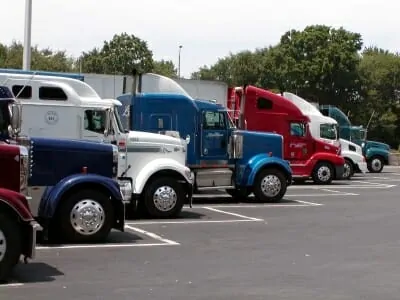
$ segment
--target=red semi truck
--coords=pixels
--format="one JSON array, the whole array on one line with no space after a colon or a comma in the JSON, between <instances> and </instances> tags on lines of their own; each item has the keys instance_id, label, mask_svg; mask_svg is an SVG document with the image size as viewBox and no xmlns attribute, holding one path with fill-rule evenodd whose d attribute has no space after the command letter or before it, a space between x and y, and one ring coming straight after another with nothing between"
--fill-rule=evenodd
<instances>
[{"instance_id":1,"label":"red semi truck","mask_svg":"<svg viewBox=\"0 0 400 300\"><path fill-rule=\"evenodd\" d=\"M2 142L0 144L0 164L2 171L0 174L0 269L0 281L4 281L8 279L12 271L19 261L21 254L27 262L27 258L34 258L36 245L36 232L42 230L41 226L34 220L27 200L23 193L27 189L28 167L27 163L23 158L28 152L27 148L21 146L13 145Z\"/></svg>"},{"instance_id":2,"label":"red semi truck","mask_svg":"<svg viewBox=\"0 0 400 300\"><path fill-rule=\"evenodd\" d=\"M341 154L341 149L339 145L335 145L313 138L310 132L310 118L306 115L293 103L287 99L270 91L248 85L249 86L230 88L228 92L229 97L227 103L228 109L233 120L238 127L253 131L270 132L281 134L284 138L284 158L289 161L293 172L293 177L294 181L302 181L310 178L317 184L330 184L333 179L341 179L343 175L345 161Z\"/></svg>"}]
</instances>

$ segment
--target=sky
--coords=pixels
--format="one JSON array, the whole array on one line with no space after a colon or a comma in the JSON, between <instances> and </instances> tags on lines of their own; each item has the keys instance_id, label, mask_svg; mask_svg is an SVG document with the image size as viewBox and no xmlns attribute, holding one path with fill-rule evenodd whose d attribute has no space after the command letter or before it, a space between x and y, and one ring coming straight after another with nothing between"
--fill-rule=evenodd
<instances>
[{"instance_id":1,"label":"sky","mask_svg":"<svg viewBox=\"0 0 400 300\"><path fill-rule=\"evenodd\" d=\"M220 57L243 50L253 50L278 43L282 34L291 29L303 30L307 25L320 24L343 28L362 34L365 46L375 45L393 51L398 51L400 47L400 20L398 16L400 9L400 1L344 0L327 1L315 0L282 0L278 1L264 0L229 1L207 0L198 1L192 0L116 0L112 1L98 0L33 0L32 21L32 45L57 50L66 50L68 54L78 57L82 51L102 46L104 40L111 40L114 34L126 32L147 41L155 59L171 60L178 66L179 45L183 45L181 55L181 76L189 78L190 74L204 65L213 65ZM25 0L0 0L2 12L0 31L0 43L10 44L14 40L23 41L24 35Z\"/></svg>"}]
</instances>

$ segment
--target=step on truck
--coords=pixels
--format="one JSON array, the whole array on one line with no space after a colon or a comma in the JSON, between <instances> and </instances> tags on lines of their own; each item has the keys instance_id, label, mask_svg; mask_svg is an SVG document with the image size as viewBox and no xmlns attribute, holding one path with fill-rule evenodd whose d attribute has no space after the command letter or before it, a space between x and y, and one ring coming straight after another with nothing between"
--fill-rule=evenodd
<instances>
[{"instance_id":1,"label":"step on truck","mask_svg":"<svg viewBox=\"0 0 400 300\"><path fill-rule=\"evenodd\" d=\"M281 95L295 104L304 114L309 116L310 120L310 131L314 138L319 139L325 142L339 146L341 149L341 156L345 159L343 179L351 179L355 172L360 172L364 174L367 172L367 164L364 156L363 155L361 147L358 145L342 138L338 133L340 132L338 122L334 119L323 115L315 105L300 97L290 92L283 92Z\"/></svg>"},{"instance_id":2,"label":"step on truck","mask_svg":"<svg viewBox=\"0 0 400 300\"><path fill-rule=\"evenodd\" d=\"M0 164L3 171L0 175L0 282L8 280L14 268L18 263L22 255L26 264L29 258L35 259L36 239L36 233L43 229L35 220L30 210L28 202L26 198L22 193L26 191L27 187L25 176L28 172L28 166L22 161L28 152L27 148L22 146L10 145L3 142L0 145Z\"/></svg>"},{"instance_id":3,"label":"step on truck","mask_svg":"<svg viewBox=\"0 0 400 300\"><path fill-rule=\"evenodd\" d=\"M173 131L190 141L187 148L187 164L194 173L194 192L225 190L236 198L242 198L254 193L256 199L261 202L278 202L283 198L292 179L292 174L288 162L283 159L283 138L279 134L252 132L236 129L225 108L213 101L194 99L172 79L156 74L145 74L151 82L143 83L141 74L137 78L137 92L121 95L118 99L124 104L119 113L126 119L125 111L131 111L126 121L132 129L150 132L164 132ZM153 92L148 94L144 91L151 86Z\"/></svg>"},{"instance_id":4,"label":"step on truck","mask_svg":"<svg viewBox=\"0 0 400 300\"><path fill-rule=\"evenodd\" d=\"M70 242L96 242L105 240L113 227L123 232L125 219L123 200L117 179L118 165L118 149L115 145L84 141L23 136L19 134L22 120L21 105L16 102L10 89L5 86L0 86L0 138L3 142L26 147L28 151L21 154L19 158L26 172L20 174L24 186L29 186L23 192L27 197L30 208L35 218L43 228L43 237L59 239ZM12 190L21 192L17 185ZM52 117L51 122L58 119ZM104 131L110 131L107 126Z\"/></svg>"},{"instance_id":5,"label":"step on truck","mask_svg":"<svg viewBox=\"0 0 400 300\"><path fill-rule=\"evenodd\" d=\"M118 178L128 213L135 212L137 207L148 216L153 218L170 217L176 217L181 213L184 203L192 203L192 174L189 168L185 165L187 152L186 151L188 141L166 135L137 131L126 130L121 122L116 109L122 104L115 99L101 99L97 93L86 83L77 79L73 74L54 73L44 73L50 75L36 75L35 71L22 71L14 70L8 74L3 68L0 74L0 79L10 88L22 105L24 120L22 124L22 134L50 138L60 138L93 141L111 143L117 145L119 149L118 165ZM104 134L106 126L110 129Z\"/></svg>"},{"instance_id":6,"label":"step on truck","mask_svg":"<svg viewBox=\"0 0 400 300\"><path fill-rule=\"evenodd\" d=\"M361 146L363 153L367 162L368 171L372 173L381 173L385 165L393 165L396 160L395 156L391 153L389 145L381 142L367 140L368 125L366 129L361 126L352 126L350 120L345 113L336 106L328 105L320 105L318 107L321 113L334 119L338 122L341 136L342 137L351 141Z\"/></svg>"},{"instance_id":7,"label":"step on truck","mask_svg":"<svg viewBox=\"0 0 400 300\"><path fill-rule=\"evenodd\" d=\"M244 128L248 130L262 132L270 132L283 135L284 139L283 158L288 160L293 171L293 177L294 181L303 181L310 178L317 184L329 184L335 179L339 179L343 178L345 160L341 155L341 150L340 145L327 142L313 137L311 133L311 122L310 117L306 115L293 103L287 99L270 91L248 85L249 86L231 88L227 106L235 122L239 128ZM337 138L337 133L335 127L328 128L335 134L335 141Z\"/></svg>"}]
</instances>

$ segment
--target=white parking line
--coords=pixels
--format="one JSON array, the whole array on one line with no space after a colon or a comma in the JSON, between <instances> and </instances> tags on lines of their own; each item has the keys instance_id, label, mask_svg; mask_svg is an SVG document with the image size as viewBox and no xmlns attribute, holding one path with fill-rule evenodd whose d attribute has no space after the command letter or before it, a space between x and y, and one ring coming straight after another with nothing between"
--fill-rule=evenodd
<instances>
[{"instance_id":1,"label":"white parking line","mask_svg":"<svg viewBox=\"0 0 400 300\"><path fill-rule=\"evenodd\" d=\"M182 224L195 224L216 223L231 223L252 222L260 222L265 220L259 219L255 220L243 219L234 219L232 220L196 220L176 221L145 221L131 222L127 222L127 224L132 225L153 225Z\"/></svg>"},{"instance_id":2,"label":"white parking line","mask_svg":"<svg viewBox=\"0 0 400 300\"><path fill-rule=\"evenodd\" d=\"M147 243L143 244L127 243L117 243L101 244L75 245L77 244L72 245L50 246L37 246L36 249L39 250L63 249L80 249L103 248L115 248L138 247L164 246L180 245L179 243L168 239L163 238L157 234L143 230L139 228L130 226L133 224L129 223L129 225L125 225L125 228L139 233L147 236L162 243Z\"/></svg>"},{"instance_id":3,"label":"white parking line","mask_svg":"<svg viewBox=\"0 0 400 300\"><path fill-rule=\"evenodd\" d=\"M358 194L349 193L345 192L335 191L335 193L318 193L306 194L285 194L285 197L314 197L337 196L341 196L337 194L336 193L341 193L344 195L360 195ZM228 194L206 194L201 195L195 195L194 199L195 198L230 198L232 197ZM324 188L311 187L308 189L319 190L324 190ZM252 195L248 197L250 198L254 198L254 196Z\"/></svg>"},{"instance_id":4,"label":"white parking line","mask_svg":"<svg viewBox=\"0 0 400 300\"><path fill-rule=\"evenodd\" d=\"M9 287L19 287L25 285L22 283L9 283L7 284L0 284L0 288Z\"/></svg>"},{"instance_id":5,"label":"white parking line","mask_svg":"<svg viewBox=\"0 0 400 300\"><path fill-rule=\"evenodd\" d=\"M255 221L262 221L262 219L250 217L243 215L235 213L225 211L214 208L212 207L206 206L202 208L220 213L235 216L241 218L250 220Z\"/></svg>"},{"instance_id":6,"label":"white parking line","mask_svg":"<svg viewBox=\"0 0 400 300\"><path fill-rule=\"evenodd\" d=\"M128 225L125 226L125 227L137 232L138 232L149 237L162 242L169 245L180 245L179 243L168 239L163 238L160 236L154 233L143 230L139 228Z\"/></svg>"}]
</instances>

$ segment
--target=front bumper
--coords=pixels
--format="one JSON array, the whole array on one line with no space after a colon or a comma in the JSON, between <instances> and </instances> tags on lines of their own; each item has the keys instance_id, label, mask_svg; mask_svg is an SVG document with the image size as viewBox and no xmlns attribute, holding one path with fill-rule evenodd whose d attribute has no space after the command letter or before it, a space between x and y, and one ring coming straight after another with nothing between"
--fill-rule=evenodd
<instances>
[{"instance_id":1,"label":"front bumper","mask_svg":"<svg viewBox=\"0 0 400 300\"><path fill-rule=\"evenodd\" d=\"M360 172L364 174L368 172L367 163L365 162L359 162L361 163L357 163L356 166L356 170L358 170Z\"/></svg>"},{"instance_id":2,"label":"front bumper","mask_svg":"<svg viewBox=\"0 0 400 300\"><path fill-rule=\"evenodd\" d=\"M343 179L344 169L344 165L336 165L335 168L335 179L338 180Z\"/></svg>"},{"instance_id":3,"label":"front bumper","mask_svg":"<svg viewBox=\"0 0 400 300\"><path fill-rule=\"evenodd\" d=\"M36 255L37 234L38 231L42 231L43 229L41 225L36 221L32 221L28 224L28 234L27 238L28 238L26 251L24 252L25 257L30 257L28 258L34 259Z\"/></svg>"}]
</instances>

